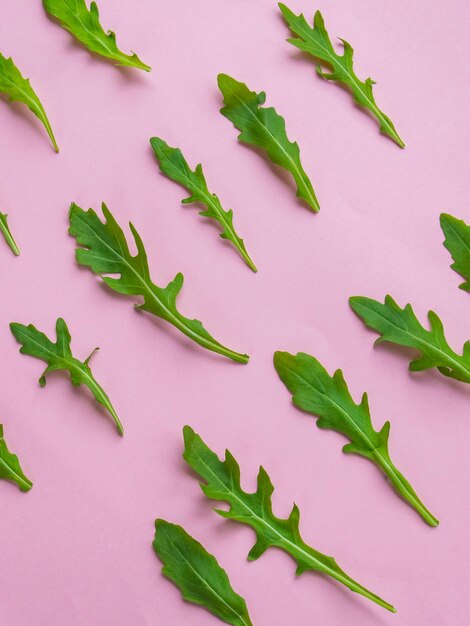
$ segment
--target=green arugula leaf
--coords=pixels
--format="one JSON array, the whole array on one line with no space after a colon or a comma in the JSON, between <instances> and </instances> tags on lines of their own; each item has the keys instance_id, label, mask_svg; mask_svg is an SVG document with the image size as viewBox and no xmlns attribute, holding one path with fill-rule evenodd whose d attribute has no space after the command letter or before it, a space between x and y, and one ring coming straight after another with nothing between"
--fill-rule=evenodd
<instances>
[{"instance_id":1,"label":"green arugula leaf","mask_svg":"<svg viewBox=\"0 0 470 626\"><path fill-rule=\"evenodd\" d=\"M320 11L316 11L314 18L314 28L310 27L302 13L298 17L284 4L278 3L282 14L290 29L298 37L287 39L289 43L312 56L328 67L331 71L327 74L318 63L316 70L319 76L330 81L336 81L345 85L351 90L355 102L367 109L377 118L382 133L388 136L402 148L406 147L389 117L382 112L377 105L373 93L373 86L375 82L371 78L361 81L357 76L353 68L353 49L347 41L340 39L343 44L344 50L342 56L336 53L324 24L323 18Z\"/></svg>"},{"instance_id":2,"label":"green arugula leaf","mask_svg":"<svg viewBox=\"0 0 470 626\"><path fill-rule=\"evenodd\" d=\"M8 215L0 212L0 229L7 243L15 255L19 257L20 251L16 242L12 234L8 225L7 219Z\"/></svg>"},{"instance_id":3,"label":"green arugula leaf","mask_svg":"<svg viewBox=\"0 0 470 626\"><path fill-rule=\"evenodd\" d=\"M26 105L31 111L41 122L44 126L57 154L59 150L49 121L43 106L36 93L31 86L30 80L23 77L18 67L16 66L11 57L7 59L0 52L0 92L6 95L11 102L18 101Z\"/></svg>"},{"instance_id":4,"label":"green arugula leaf","mask_svg":"<svg viewBox=\"0 0 470 626\"><path fill-rule=\"evenodd\" d=\"M161 171L167 176L187 189L192 194L181 202L185 204L194 203L202 203L207 208L199 214L215 220L222 226L223 231L220 235L221 238L231 241L249 267L256 273L257 269L247 252L243 241L237 234L233 225L233 214L232 210L225 211L222 206L218 197L210 192L207 186L201 163L192 171L180 149L171 147L158 137L152 137L150 142Z\"/></svg>"},{"instance_id":5,"label":"green arugula leaf","mask_svg":"<svg viewBox=\"0 0 470 626\"><path fill-rule=\"evenodd\" d=\"M11 453L8 448L4 438L3 425L0 424L0 478L9 480L15 482L21 491L27 492L32 488L33 484L25 475L20 465L17 455Z\"/></svg>"},{"instance_id":6,"label":"green arugula leaf","mask_svg":"<svg viewBox=\"0 0 470 626\"><path fill-rule=\"evenodd\" d=\"M164 576L176 584L185 600L202 606L221 620L234 626L252 626L246 605L245 600L233 590L226 572L206 549L180 526L158 518L155 523L156 532L153 547L157 555L164 565L162 572Z\"/></svg>"},{"instance_id":7,"label":"green arugula leaf","mask_svg":"<svg viewBox=\"0 0 470 626\"><path fill-rule=\"evenodd\" d=\"M20 353L32 356L45 361L48 365L39 379L39 383L43 388L46 384L46 376L53 371L69 371L72 384L78 386L83 384L89 388L95 398L111 415L116 425L119 434L123 436L123 427L107 395L94 377L88 364L91 358L99 348L95 348L85 361L81 362L73 356L70 346L71 340L71 335L65 322L62 318L58 318L56 324L56 331L57 339L55 344L43 333L39 331L31 324L27 326L16 323L11 323L10 328L13 335L21 346Z\"/></svg>"},{"instance_id":8,"label":"green arugula leaf","mask_svg":"<svg viewBox=\"0 0 470 626\"><path fill-rule=\"evenodd\" d=\"M445 337L442 321L432 310L428 312L430 330L425 329L418 320L410 304L401 309L391 296L387 295L383 304L375 300L363 297L351 297L349 301L352 308L368 327L376 331L381 335L374 343L388 342L418 350L421 355L410 362L409 367L410 371L420 371L436 367L443 375L463 382L470 383L470 341L466 342L463 347L463 354L459 355L450 347Z\"/></svg>"},{"instance_id":9,"label":"green arugula leaf","mask_svg":"<svg viewBox=\"0 0 470 626\"><path fill-rule=\"evenodd\" d=\"M229 503L229 511L215 510L220 516L249 525L255 531L257 540L248 555L248 560L256 560L270 547L276 547L288 553L297 563L297 576L308 570L319 571L332 577L353 591L360 594L394 613L395 608L355 581L340 568L332 557L324 555L307 545L301 537L299 528L300 512L295 503L288 519L282 519L275 516L272 510L272 502L271 498L274 488L269 477L264 468L260 467L257 479L257 491L249 494L243 490L240 483L240 469L237 462L227 449L225 453L225 460L221 461L217 456L189 426L185 426L183 430L185 445L184 458L188 464L205 482L201 486L202 491L208 498Z\"/></svg>"},{"instance_id":10,"label":"green arugula leaf","mask_svg":"<svg viewBox=\"0 0 470 626\"><path fill-rule=\"evenodd\" d=\"M91 51L114 61L117 65L138 68L148 72L152 69L140 60L136 54L126 55L117 48L115 33L111 31L105 32L99 21L99 12L96 2L91 2L89 10L85 0L43 0L43 5L47 13L54 18L79 41Z\"/></svg>"},{"instance_id":11,"label":"green arugula leaf","mask_svg":"<svg viewBox=\"0 0 470 626\"><path fill-rule=\"evenodd\" d=\"M274 365L280 378L292 395L295 406L318 417L317 424L319 428L332 430L342 434L352 442L343 447L343 452L360 455L372 461L388 478L393 487L422 517L431 526L437 526L439 522L422 503L405 477L396 469L391 460L388 447L390 422L386 422L378 432L374 429L371 420L367 393L363 394L360 404L356 404L351 396L341 370L336 370L332 377L316 358L305 353L299 353L295 356L286 352L276 352L274 356Z\"/></svg>"},{"instance_id":12,"label":"green arugula leaf","mask_svg":"<svg viewBox=\"0 0 470 626\"><path fill-rule=\"evenodd\" d=\"M264 92L257 93L249 90L246 85L225 74L218 74L218 85L223 97L225 106L220 110L221 114L231 121L236 128L241 131L238 137L239 141L264 149L273 163L282 167L291 173L297 185L297 196L306 202L314 212L318 212L320 208L311 183L301 164L299 145L295 142L290 142L286 134L285 121L283 117L279 115L273 107L265 107L259 106L265 103L266 96Z\"/></svg>"},{"instance_id":13,"label":"green arugula leaf","mask_svg":"<svg viewBox=\"0 0 470 626\"><path fill-rule=\"evenodd\" d=\"M453 270L462 276L466 280L458 287L466 291L470 291L470 226L463 221L451 215L443 213L440 217L440 224L445 236L444 245L450 253L454 262L451 266Z\"/></svg>"},{"instance_id":14,"label":"green arugula leaf","mask_svg":"<svg viewBox=\"0 0 470 626\"><path fill-rule=\"evenodd\" d=\"M169 322L188 337L203 347L238 362L247 363L249 359L248 355L235 352L225 347L215 340L205 329L199 320L189 319L180 314L176 305L176 299L183 285L184 277L180 272L164 289L152 283L146 252L142 240L133 225L129 224L137 249L137 255L132 257L122 230L104 203L102 209L105 220L104 224L92 208L86 212L73 202L69 212L70 224L69 232L81 247L76 249L76 258L78 263L87 267L100 276L110 288L124 295L138 295L144 297L144 303L135 307L150 313ZM102 274L120 274L119 278L106 277Z\"/></svg>"}]
</instances>

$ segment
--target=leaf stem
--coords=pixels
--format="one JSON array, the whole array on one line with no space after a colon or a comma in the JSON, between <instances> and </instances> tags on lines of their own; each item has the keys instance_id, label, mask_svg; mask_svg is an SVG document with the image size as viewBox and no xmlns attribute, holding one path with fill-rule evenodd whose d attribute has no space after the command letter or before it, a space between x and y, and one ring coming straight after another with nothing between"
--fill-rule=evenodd
<instances>
[{"instance_id":1,"label":"leaf stem","mask_svg":"<svg viewBox=\"0 0 470 626\"><path fill-rule=\"evenodd\" d=\"M18 246L9 228L7 221L7 214L0 213L0 229L4 236L7 243L15 255L16 256L20 256L20 251Z\"/></svg>"},{"instance_id":2,"label":"leaf stem","mask_svg":"<svg viewBox=\"0 0 470 626\"><path fill-rule=\"evenodd\" d=\"M121 422L109 398L105 392L95 379L91 376L89 377L90 383L90 387L93 391L97 400L108 410L112 417L116 425L119 435L123 436L124 430Z\"/></svg>"}]
</instances>

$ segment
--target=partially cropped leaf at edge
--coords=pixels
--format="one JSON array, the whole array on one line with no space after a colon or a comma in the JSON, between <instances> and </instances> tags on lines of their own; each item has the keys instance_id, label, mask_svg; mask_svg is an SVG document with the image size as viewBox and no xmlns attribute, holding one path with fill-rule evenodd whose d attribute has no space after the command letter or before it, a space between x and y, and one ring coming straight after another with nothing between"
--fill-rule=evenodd
<instances>
[{"instance_id":1,"label":"partially cropped leaf at edge","mask_svg":"<svg viewBox=\"0 0 470 626\"><path fill-rule=\"evenodd\" d=\"M403 149L405 146L390 118L382 112L376 104L373 89L375 82L371 78L361 81L357 76L353 68L353 49L347 41L340 39L345 50L341 56L335 51L325 27L323 18L320 11L316 11L314 18L314 28L310 27L303 14L296 16L285 4L279 3L279 7L290 29L297 37L286 40L301 50L311 55L316 59L327 66L331 71L327 73L322 69L321 64L317 65L317 72L319 76L329 81L335 81L345 85L350 89L356 103L367 109L375 116L379 123L381 132L389 137Z\"/></svg>"},{"instance_id":2,"label":"partially cropped leaf at edge","mask_svg":"<svg viewBox=\"0 0 470 626\"><path fill-rule=\"evenodd\" d=\"M410 371L420 371L436 367L443 375L470 384L470 340L464 344L462 356L455 352L449 345L445 337L442 321L432 310L428 312L430 326L429 330L422 326L409 303L402 310L390 295L386 295L384 304L369 298L356 296L350 298L350 304L355 313L359 316L368 327L378 332L381 336L376 340L376 344L383 342L387 342L415 349L421 354L409 363Z\"/></svg>"},{"instance_id":3,"label":"partially cropped leaf at edge","mask_svg":"<svg viewBox=\"0 0 470 626\"><path fill-rule=\"evenodd\" d=\"M158 518L155 523L156 530L153 545L156 554L163 564L162 573L179 588L184 599L188 601L202 606L221 620L234 626L252 626L246 605L245 600L233 590L226 572L219 564L214 556L180 526Z\"/></svg>"},{"instance_id":4,"label":"partially cropped leaf at edge","mask_svg":"<svg viewBox=\"0 0 470 626\"><path fill-rule=\"evenodd\" d=\"M6 58L0 52L0 92L6 95L10 101L17 101L26 105L31 111L41 122L45 128L55 150L57 153L59 150L51 126L44 108L36 93L31 86L30 80L23 77L20 71L11 58Z\"/></svg>"},{"instance_id":5,"label":"partially cropped leaf at edge","mask_svg":"<svg viewBox=\"0 0 470 626\"><path fill-rule=\"evenodd\" d=\"M256 543L249 552L248 560L256 560L270 547L276 547L288 553L297 563L297 576L308 570L321 572L332 577L353 591L375 602L391 612L395 612L395 608L355 581L340 568L334 558L323 554L307 545L301 537L299 528L300 512L295 503L288 518L284 519L276 517L273 512L271 498L274 488L269 477L264 468L260 467L257 479L257 490L253 493L246 493L241 486L239 465L229 451L225 451L225 460L221 461L218 457L188 425L183 430L185 445L184 458L188 464L204 481L201 485L202 492L210 499L227 502L230 506L229 511L215 510L222 517L234 520L249 526L256 532Z\"/></svg>"},{"instance_id":6,"label":"partially cropped leaf at edge","mask_svg":"<svg viewBox=\"0 0 470 626\"><path fill-rule=\"evenodd\" d=\"M462 276L465 280L459 287L463 290L470 292L470 226L463 221L451 215L443 213L440 217L440 222L445 238L444 245L451 255L454 262L451 266L453 270Z\"/></svg>"},{"instance_id":7,"label":"partially cropped leaf at edge","mask_svg":"<svg viewBox=\"0 0 470 626\"><path fill-rule=\"evenodd\" d=\"M151 279L145 247L133 224L129 224L137 249L137 254L132 257L123 231L103 202L102 209L105 220L103 223L93 209L85 211L73 202L69 211L70 224L69 232L76 240L79 246L76 250L76 258L78 263L87 267L100 276L107 286L123 295L138 295L144 298L144 303L136 307L167 321L188 337L206 349L218 353L238 362L247 363L249 359L248 355L235 352L227 348L215 340L205 329L199 320L186 318L178 310L176 304L177 297L182 288L184 279L182 274L178 273L166 287L158 287ZM105 274L119 275L119 278L111 278Z\"/></svg>"},{"instance_id":8,"label":"partially cropped leaf at edge","mask_svg":"<svg viewBox=\"0 0 470 626\"><path fill-rule=\"evenodd\" d=\"M16 242L11 232L9 225L8 226L7 214L5 214L0 212L0 229L8 245L16 256L19 256L20 251Z\"/></svg>"},{"instance_id":9,"label":"partially cropped leaf at edge","mask_svg":"<svg viewBox=\"0 0 470 626\"><path fill-rule=\"evenodd\" d=\"M319 211L319 205L311 183L301 164L299 147L297 143L289 141L286 131L284 118L278 114L273 107L262 107L267 97L264 92L257 93L249 90L248 86L225 74L218 74L218 85L224 100L224 106L220 111L240 132L238 138L241 142L258 147L264 150L272 162L282 167L291 173L297 185L297 197L305 201L314 212Z\"/></svg>"},{"instance_id":10,"label":"partially cropped leaf at edge","mask_svg":"<svg viewBox=\"0 0 470 626\"><path fill-rule=\"evenodd\" d=\"M223 231L220 237L231 242L240 254L248 266L256 273L257 269L247 252L243 240L236 233L233 223L233 213L231 209L227 211L224 210L217 195L210 192L207 186L201 163L192 171L180 149L171 147L164 141L157 137L152 137L150 142L162 173L187 189L192 194L181 202L185 204L194 203L201 203L207 208L199 214L217 221L222 227Z\"/></svg>"},{"instance_id":11,"label":"partially cropped leaf at edge","mask_svg":"<svg viewBox=\"0 0 470 626\"><path fill-rule=\"evenodd\" d=\"M20 353L32 356L44 361L48 364L39 380L40 386L45 386L47 374L53 371L69 371L72 383L77 386L83 384L89 388L95 398L111 415L116 425L119 434L123 435L123 427L107 395L94 377L88 363L96 348L83 363L72 355L70 344L71 340L71 335L65 322L62 318L58 318L56 324L56 343L52 342L45 334L39 331L31 324L27 326L16 323L11 323L10 328L13 335L21 345Z\"/></svg>"},{"instance_id":12,"label":"partially cropped leaf at edge","mask_svg":"<svg viewBox=\"0 0 470 626\"><path fill-rule=\"evenodd\" d=\"M138 68L148 72L152 69L140 60L136 54L128 55L121 52L117 46L115 33L111 31L106 32L100 24L98 7L95 1L91 2L89 10L85 0L43 0L43 5L47 13L57 20L68 31L91 51L114 61L119 65Z\"/></svg>"},{"instance_id":13,"label":"partially cropped leaf at edge","mask_svg":"<svg viewBox=\"0 0 470 626\"><path fill-rule=\"evenodd\" d=\"M25 475L20 465L17 455L10 452L4 438L3 427L0 423L0 478L15 482L21 491L27 492L32 488L33 484Z\"/></svg>"},{"instance_id":14,"label":"partially cropped leaf at edge","mask_svg":"<svg viewBox=\"0 0 470 626\"><path fill-rule=\"evenodd\" d=\"M394 465L390 457L388 446L389 442L390 422L385 422L380 431L376 431L372 425L367 394L363 394L360 404L355 403L349 391L341 370L336 370L332 377L316 358L305 353L294 355L284 352L276 352L274 356L274 365L280 378L292 395L295 406L319 418L316 423L319 428L336 431L349 439L350 443L343 447L343 452L360 455L370 460L386 475L396 492L413 507L430 526L438 526L438 521L423 504L410 484Z\"/></svg>"}]
</instances>

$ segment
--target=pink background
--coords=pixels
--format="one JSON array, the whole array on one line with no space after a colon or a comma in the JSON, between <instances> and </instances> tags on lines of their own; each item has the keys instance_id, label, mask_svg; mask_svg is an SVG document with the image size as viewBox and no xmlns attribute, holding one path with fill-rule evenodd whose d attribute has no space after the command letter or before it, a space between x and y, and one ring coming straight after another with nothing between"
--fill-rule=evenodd
<instances>
[{"instance_id":1,"label":"pink background","mask_svg":"<svg viewBox=\"0 0 470 626\"><path fill-rule=\"evenodd\" d=\"M316 77L313 64L284 41L289 34L272 0L139 0L99 0L103 24L116 30L121 50L135 49L153 73L120 70L91 55L44 15L40 0L2 0L1 49L30 77L49 115L62 153L55 155L42 128L23 106L0 103L0 210L6 212L23 254L16 260L3 242L0 248L1 419L10 448L17 453L35 488L25 495L3 480L0 484L1 515L0 624L7 626L81 626L210 625L218 622L204 610L181 602L178 590L164 579L151 545L156 516L184 525L226 567L235 589L245 597L256 626L384 626L462 626L470 623L469 574L470 389L432 372L408 374L408 354L388 347L372 348L373 337L348 308L347 297L354 294L382 298L388 291L402 304L410 300L422 320L430 307L442 317L450 343L458 349L469 336L470 295L458 290L437 218L443 209L468 220L468 144L470 139L468 73L468 4L461 1L290 0L291 7L308 15L321 8L331 34L346 37L356 50L358 75L377 79L376 98L408 145L404 152L379 133L376 123L354 106L348 93ZM240 461L245 488L253 488L258 465L263 464L273 479L275 513L286 517L294 499L301 509L301 529L306 542L333 556L348 573L398 607L395 617L323 576L307 573L297 580L290 557L272 549L253 564L244 560L254 540L251 530L218 518L182 461L181 427L189 422L220 455L227 446ZM163 285L181 270L186 280L180 299L181 312L199 318L220 342L253 357L244 367L195 346L167 325L133 311L133 300L111 294L74 262L74 242L67 234L67 210L72 199L85 208L105 201L123 225L130 218L144 237L154 280ZM274 349L312 352L330 371L341 366L356 400L367 389L375 427L391 419L391 456L442 525L433 530L395 496L376 469L361 458L342 456L343 437L316 429L314 418L295 411L271 364ZM299 141L303 163L316 189L323 210L315 216L295 200L292 183L273 173L260 155L237 143L233 126L220 115L216 73L225 72L268 94L268 100L286 119L289 136ZM109 394L123 422L126 436L121 440L84 389L74 390L64 375L52 375L44 391L36 384L43 364L19 353L7 323L33 323L51 336L59 314L69 323L76 355L83 359L96 344L103 348L93 361L93 371ZM235 223L260 271L255 276L196 210L179 206L185 192L159 174L147 141L154 134L181 148L192 166L202 161L210 187L235 214Z\"/></svg>"}]
</instances>

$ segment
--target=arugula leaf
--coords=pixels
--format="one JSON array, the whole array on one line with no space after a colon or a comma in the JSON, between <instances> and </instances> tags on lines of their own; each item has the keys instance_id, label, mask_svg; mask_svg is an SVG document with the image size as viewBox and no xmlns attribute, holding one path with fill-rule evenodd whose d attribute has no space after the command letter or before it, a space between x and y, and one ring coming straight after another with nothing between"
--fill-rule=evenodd
<instances>
[{"instance_id":1,"label":"arugula leaf","mask_svg":"<svg viewBox=\"0 0 470 626\"><path fill-rule=\"evenodd\" d=\"M3 427L0 423L0 478L9 480L15 482L21 491L27 492L32 488L33 484L25 475L20 465L17 455L10 452L4 438Z\"/></svg>"},{"instance_id":2,"label":"arugula leaf","mask_svg":"<svg viewBox=\"0 0 470 626\"><path fill-rule=\"evenodd\" d=\"M349 301L352 308L368 327L374 329L381 335L374 343L388 342L418 350L421 355L410 362L409 367L410 371L420 371L436 367L443 375L463 382L470 383L470 341L466 342L463 347L463 354L459 355L450 347L445 337L442 321L432 310L428 312L430 330L425 329L418 320L410 304L401 309L391 296L387 295L383 304L375 300L363 297L351 297Z\"/></svg>"},{"instance_id":3,"label":"arugula leaf","mask_svg":"<svg viewBox=\"0 0 470 626\"><path fill-rule=\"evenodd\" d=\"M43 5L47 13L54 18L79 41L91 51L114 61L117 65L138 68L148 72L152 69L142 62L135 53L127 55L120 51L116 43L116 37L113 31L105 32L99 21L99 12L96 2L91 2L89 10L85 0L43 0Z\"/></svg>"},{"instance_id":4,"label":"arugula leaf","mask_svg":"<svg viewBox=\"0 0 470 626\"><path fill-rule=\"evenodd\" d=\"M439 522L422 503L409 483L393 464L389 455L388 444L390 428L390 422L386 422L378 432L374 429L371 420L367 393L363 394L360 404L356 404L351 396L341 370L336 370L332 377L316 358L305 353L299 353L295 356L286 352L276 352L274 356L274 365L280 378L292 395L295 406L318 417L317 426L322 429L329 429L342 434L352 442L343 447L343 452L360 455L372 461L388 478L393 487L422 517L431 526L437 526Z\"/></svg>"},{"instance_id":5,"label":"arugula leaf","mask_svg":"<svg viewBox=\"0 0 470 626\"><path fill-rule=\"evenodd\" d=\"M39 379L39 383L42 388L46 385L46 376L53 371L69 371L72 384L78 386L82 384L87 386L95 398L111 415L116 425L119 434L123 436L123 427L107 395L94 377L88 364L91 358L98 348L94 349L90 355L82 362L73 356L70 346L71 336L66 323L62 318L58 318L56 324L56 331L57 339L55 344L43 333L39 331L31 324L27 326L17 323L11 323L10 328L13 335L21 345L20 353L32 356L45 361L48 365Z\"/></svg>"},{"instance_id":6,"label":"arugula leaf","mask_svg":"<svg viewBox=\"0 0 470 626\"><path fill-rule=\"evenodd\" d=\"M8 215L0 212L0 229L7 243L15 255L19 257L20 251L16 242L12 234L8 225L7 219Z\"/></svg>"},{"instance_id":7,"label":"arugula leaf","mask_svg":"<svg viewBox=\"0 0 470 626\"><path fill-rule=\"evenodd\" d=\"M440 224L445 236L444 245L450 253L454 262L451 266L453 270L461 275L466 280L459 287L466 291L470 291L470 226L463 221L451 215L443 213L440 217Z\"/></svg>"},{"instance_id":8,"label":"arugula leaf","mask_svg":"<svg viewBox=\"0 0 470 626\"><path fill-rule=\"evenodd\" d=\"M177 182L188 190L192 194L181 202L185 204L194 203L202 203L207 208L199 214L215 220L222 226L223 231L220 235L221 238L231 241L249 267L256 273L257 269L247 252L243 241L237 234L233 225L233 214L232 210L225 211L222 206L218 197L210 192L207 185L201 164L196 165L195 171L191 170L181 150L171 147L164 141L157 137L152 137L150 142L161 171L171 179Z\"/></svg>"},{"instance_id":9,"label":"arugula leaf","mask_svg":"<svg viewBox=\"0 0 470 626\"><path fill-rule=\"evenodd\" d=\"M76 249L76 258L78 263L88 267L94 272L112 289L124 295L138 295L144 297L144 303L135 308L148 312L169 322L189 338L205 348L242 363L247 363L249 359L248 355L235 352L225 347L215 340L205 329L199 320L185 318L177 309L176 300L183 285L184 277L180 272L165 288L156 286L151 279L146 252L139 234L131 223L129 224L137 249L137 255L132 257L122 230L104 203L101 208L106 221L103 223L92 208L86 212L73 202L69 212L70 224L69 232L81 247ZM119 278L106 277L102 274L120 274Z\"/></svg>"},{"instance_id":10,"label":"arugula leaf","mask_svg":"<svg viewBox=\"0 0 470 626\"><path fill-rule=\"evenodd\" d=\"M189 426L185 426L183 430L185 445L184 458L188 464L205 482L201 484L202 491L208 498L229 503L230 507L228 511L216 510L219 515L251 526L255 532L257 540L248 555L248 560L256 560L270 547L276 547L288 553L297 563L296 576L308 570L319 571L332 577L353 591L360 594L394 613L395 608L355 581L340 568L332 557L324 555L307 545L300 536L299 526L300 512L295 503L288 519L277 518L273 513L271 498L274 488L268 475L261 465L257 479L257 491L249 494L243 490L240 483L240 469L237 462L227 449L225 453L225 460L221 461L217 456Z\"/></svg>"},{"instance_id":11,"label":"arugula leaf","mask_svg":"<svg viewBox=\"0 0 470 626\"><path fill-rule=\"evenodd\" d=\"M342 56L336 53L324 24L323 18L320 11L316 11L314 18L314 28L310 27L303 14L296 16L285 4L279 3L279 7L289 28L298 37L287 39L289 43L312 56L320 62L316 68L318 75L324 79L341 83L347 86L351 91L355 102L367 109L376 117L379 123L381 132L389 137L402 148L406 146L399 136L390 118L383 113L376 104L373 92L374 81L369 78L362 82L357 76L353 68L353 48L346 40L340 39L344 48ZM330 69L330 73L325 73L320 64L326 65Z\"/></svg>"},{"instance_id":12,"label":"arugula leaf","mask_svg":"<svg viewBox=\"0 0 470 626\"><path fill-rule=\"evenodd\" d=\"M247 85L225 74L218 74L218 85L223 97L225 106L219 111L241 132L238 136L239 141L262 148L273 163L282 167L291 173L297 185L297 196L305 201L314 212L318 212L320 208L311 183L301 164L299 145L295 142L290 142L286 133L284 118L278 114L273 107L264 108L259 105L265 104L266 96L264 92L257 93L249 90Z\"/></svg>"},{"instance_id":13,"label":"arugula leaf","mask_svg":"<svg viewBox=\"0 0 470 626\"><path fill-rule=\"evenodd\" d=\"M31 86L30 80L23 77L18 67L16 66L11 57L7 59L0 52L0 92L6 95L10 101L18 101L26 105L31 111L41 122L44 126L57 154L59 150L49 121L43 106L36 93Z\"/></svg>"},{"instance_id":14,"label":"arugula leaf","mask_svg":"<svg viewBox=\"0 0 470 626\"><path fill-rule=\"evenodd\" d=\"M163 564L162 573L179 588L184 599L188 601L202 606L223 621L234 626L252 626L246 605L245 600L233 590L226 572L206 549L180 526L158 518L155 523L156 532L153 547L157 555Z\"/></svg>"}]
</instances>

